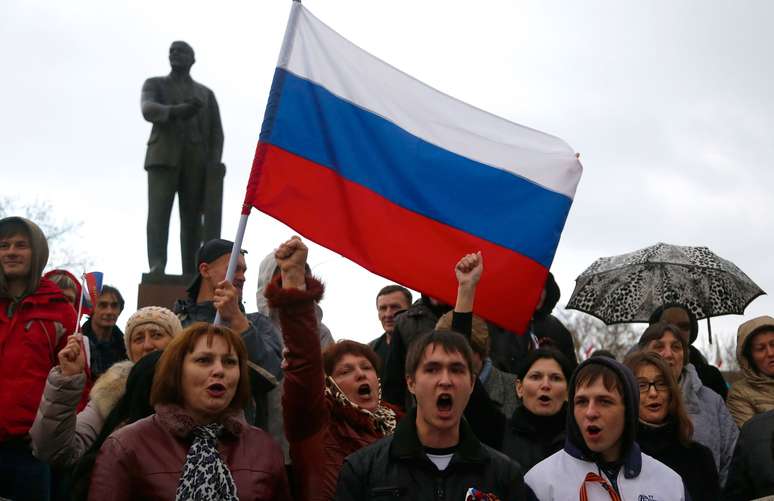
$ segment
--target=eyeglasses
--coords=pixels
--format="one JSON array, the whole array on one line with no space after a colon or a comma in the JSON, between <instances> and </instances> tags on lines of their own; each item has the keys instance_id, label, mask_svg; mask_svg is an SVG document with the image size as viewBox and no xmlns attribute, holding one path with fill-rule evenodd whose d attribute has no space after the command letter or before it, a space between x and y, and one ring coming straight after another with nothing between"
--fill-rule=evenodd
<instances>
[{"instance_id":1,"label":"eyeglasses","mask_svg":"<svg viewBox=\"0 0 774 501\"><path fill-rule=\"evenodd\" d=\"M666 382L660 380L658 381L651 382L647 381L639 381L638 386L639 392L642 394L648 393L652 385L658 393L666 392L669 388Z\"/></svg>"}]
</instances>

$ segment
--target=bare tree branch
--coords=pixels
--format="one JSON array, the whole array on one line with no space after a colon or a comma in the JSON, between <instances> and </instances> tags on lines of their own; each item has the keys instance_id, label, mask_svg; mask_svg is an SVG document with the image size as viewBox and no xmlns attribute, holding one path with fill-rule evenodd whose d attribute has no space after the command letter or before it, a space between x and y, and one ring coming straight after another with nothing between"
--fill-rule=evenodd
<instances>
[{"instance_id":1,"label":"bare tree branch","mask_svg":"<svg viewBox=\"0 0 774 501\"><path fill-rule=\"evenodd\" d=\"M645 324L624 324L606 325L600 320L590 315L576 311L568 310L558 307L554 313L570 331L576 341L576 350L579 360L584 360L595 350L604 349L613 353L618 360L622 360L625 356L636 343L645 327Z\"/></svg>"},{"instance_id":2,"label":"bare tree branch","mask_svg":"<svg viewBox=\"0 0 774 501\"><path fill-rule=\"evenodd\" d=\"M82 226L82 221L64 221L54 218L55 211L50 203L35 200L29 203L24 203L12 198L5 197L0 199L0 218L17 215L28 219L36 223L47 237L49 249L48 269L63 268L80 272L92 266L92 259L87 254L85 249L79 247L79 231Z\"/></svg>"}]
</instances>

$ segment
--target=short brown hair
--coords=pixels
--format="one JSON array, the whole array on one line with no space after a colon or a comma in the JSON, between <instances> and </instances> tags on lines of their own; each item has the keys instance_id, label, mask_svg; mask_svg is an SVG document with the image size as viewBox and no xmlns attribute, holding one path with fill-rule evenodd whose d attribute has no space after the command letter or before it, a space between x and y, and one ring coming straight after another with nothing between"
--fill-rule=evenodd
<instances>
[{"instance_id":1,"label":"short brown hair","mask_svg":"<svg viewBox=\"0 0 774 501\"><path fill-rule=\"evenodd\" d=\"M608 391L615 391L623 398L625 398L623 385L625 382L621 381L619 375L612 369L604 364L594 363L588 363L581 368L575 375L575 382L573 392L574 394L579 387L584 387L592 385L601 377L603 384Z\"/></svg>"},{"instance_id":2,"label":"short brown hair","mask_svg":"<svg viewBox=\"0 0 774 501\"><path fill-rule=\"evenodd\" d=\"M426 348L431 345L437 345L444 349L446 353L460 353L465 361L472 380L475 376L473 372L472 351L466 338L462 335L456 332L448 330L434 330L421 335L413 341L409 347L408 353L406 358L405 375L414 377L423 357Z\"/></svg>"},{"instance_id":3,"label":"short brown hair","mask_svg":"<svg viewBox=\"0 0 774 501\"><path fill-rule=\"evenodd\" d=\"M328 346L322 354L324 371L327 376L332 376L336 365L342 357L348 354L365 357L372 365L379 374L381 365L379 358L372 348L367 345L351 340L340 340Z\"/></svg>"},{"instance_id":4,"label":"short brown hair","mask_svg":"<svg viewBox=\"0 0 774 501\"><path fill-rule=\"evenodd\" d=\"M669 415L676 419L678 426L678 436L680 441L684 446L690 443L693 433L693 425L683 402L681 390L670 368L666 362L658 353L652 352L639 351L631 354L624 360L624 364L632 370L636 378L636 373L639 368L645 365L650 365L658 369L667 385L669 389L670 394L668 410Z\"/></svg>"},{"instance_id":5,"label":"short brown hair","mask_svg":"<svg viewBox=\"0 0 774 501\"><path fill-rule=\"evenodd\" d=\"M28 240L32 239L29 229L21 218L15 217L4 218L0 227L0 239L5 239L19 235L25 236Z\"/></svg>"},{"instance_id":6,"label":"short brown hair","mask_svg":"<svg viewBox=\"0 0 774 501\"><path fill-rule=\"evenodd\" d=\"M674 336L681 344L684 353L683 366L687 365L689 362L689 341L681 333L683 332L677 326L663 322L657 322L650 325L643 333L638 342L639 349L645 349L650 342L656 340L660 340L667 332L671 332Z\"/></svg>"},{"instance_id":7,"label":"short brown hair","mask_svg":"<svg viewBox=\"0 0 774 501\"><path fill-rule=\"evenodd\" d=\"M412 294L407 288L400 285L395 284L391 284L384 287L377 293L376 300L378 303L378 298L384 295L391 294L397 292L401 292L406 299L409 306L412 304Z\"/></svg>"},{"instance_id":8,"label":"short brown hair","mask_svg":"<svg viewBox=\"0 0 774 501\"><path fill-rule=\"evenodd\" d=\"M225 341L231 350L235 352L239 360L240 377L235 394L227 408L237 411L244 409L248 404L250 397L249 376L247 362L247 352L242 338L227 327L201 322L192 324L172 339L164 350L156 368L150 396L150 402L153 407L159 404L170 404L183 405L182 396L182 377L183 365L186 355L192 353L197 342L203 336L207 336L207 345L211 346L213 336L221 336Z\"/></svg>"}]
</instances>

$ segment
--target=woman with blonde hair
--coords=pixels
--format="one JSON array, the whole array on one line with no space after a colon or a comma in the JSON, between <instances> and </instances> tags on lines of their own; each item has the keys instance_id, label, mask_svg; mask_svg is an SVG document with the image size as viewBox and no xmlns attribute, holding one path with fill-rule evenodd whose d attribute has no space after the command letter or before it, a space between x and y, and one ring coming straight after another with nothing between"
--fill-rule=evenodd
<instances>
[{"instance_id":1,"label":"woman with blonde hair","mask_svg":"<svg viewBox=\"0 0 774 501\"><path fill-rule=\"evenodd\" d=\"M636 439L642 451L667 465L680 475L692 500L719 499L720 489L718 474L711 451L706 447L692 440L693 425L682 400L681 391L671 369L658 353L638 351L626 358L624 364L630 368L635 375L639 391L639 425Z\"/></svg>"}]
</instances>

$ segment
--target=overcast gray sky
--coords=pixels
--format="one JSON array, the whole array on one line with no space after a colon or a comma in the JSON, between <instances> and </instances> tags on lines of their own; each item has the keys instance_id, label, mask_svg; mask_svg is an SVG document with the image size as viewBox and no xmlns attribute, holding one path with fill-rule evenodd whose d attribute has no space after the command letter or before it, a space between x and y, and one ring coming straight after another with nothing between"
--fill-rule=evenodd
<instances>
[{"instance_id":1,"label":"overcast gray sky","mask_svg":"<svg viewBox=\"0 0 774 501\"><path fill-rule=\"evenodd\" d=\"M765 290L774 290L774 240L769 212L774 173L770 166L773 156L774 102L769 50L774 44L770 26L774 5L766 1L599 1L381 2L308 0L303 2L317 17L363 48L442 91L511 120L561 137L580 152L585 171L552 267L567 303L576 277L597 257L628 252L660 241L684 245L706 245L741 268ZM4 68L0 89L4 98L0 137L0 163L4 175L0 195L24 201L50 201L59 220L82 220L84 224L72 246L90 255L95 268L125 293L129 307L118 323L124 324L136 302L137 285L147 266L145 249L146 175L142 167L150 124L142 119L138 103L144 78L168 73L167 51L171 40L184 39L195 48L197 61L191 74L216 92L224 125L226 176L223 236L232 239L291 1L134 1L130 2L6 0L0 4L0 53ZM313 246L309 261L328 286L323 308L334 336L366 341L380 334L373 296L387 281L320 247ZM245 241L250 269L245 294L247 310L254 308L255 276L260 259L292 232L281 224L253 210ZM753 301L745 315L713 320L713 332L731 338L741 320L774 312L773 300L766 296ZM172 217L169 273L180 271L177 215Z\"/></svg>"}]
</instances>

